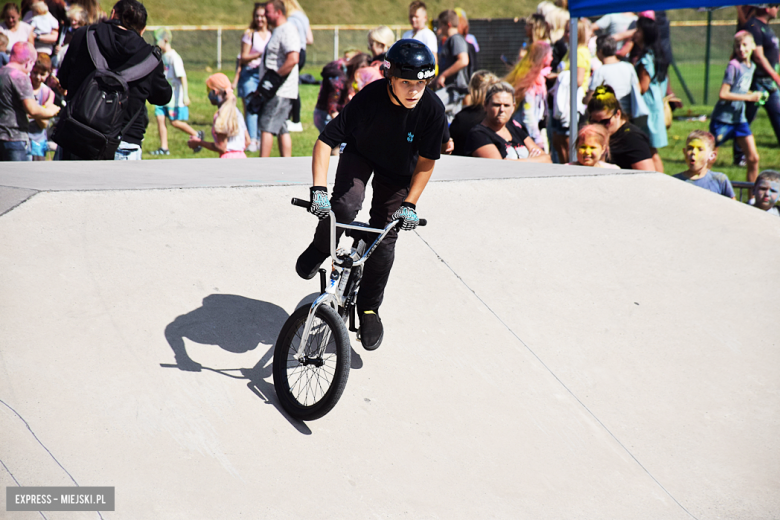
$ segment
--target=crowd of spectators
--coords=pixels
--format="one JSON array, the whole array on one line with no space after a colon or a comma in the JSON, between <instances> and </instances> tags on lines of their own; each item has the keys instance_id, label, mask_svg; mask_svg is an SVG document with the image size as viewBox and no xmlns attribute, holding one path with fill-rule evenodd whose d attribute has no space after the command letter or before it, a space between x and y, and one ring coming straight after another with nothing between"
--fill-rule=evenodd
<instances>
[{"instance_id":1,"label":"crowd of spectators","mask_svg":"<svg viewBox=\"0 0 780 520\"><path fill-rule=\"evenodd\" d=\"M423 1L415 0L408 6L409 29L401 38L418 40L428 46L437 61L437 73L428 84L444 105L450 126L441 150L446 153L516 161L542 161L585 166L665 171L658 150L668 145L666 104L672 98L668 77L671 54L668 21L664 12L614 13L595 20L579 19L577 49L569 49L569 18L566 0L543 1L526 20L526 38L509 73L479 70L479 43L470 30L464 9L444 10L433 19ZM189 146L198 152L203 146L237 158L246 152L268 157L276 137L281 156L291 156L291 132L301 131L299 73L306 60L306 47L314 42L309 20L297 0L276 0L254 4L251 22L242 37L235 75L225 86L224 75L210 77L209 97L218 108L210 142L187 123L190 102L183 62L171 45L172 33L166 30L154 35L173 94L171 102L156 109L161 146L154 154L168 154L166 121L190 136ZM24 141L27 160L40 160L47 154L47 122L56 113L55 101L67 94L57 78L59 65L64 63L73 37L81 27L109 19L96 0L23 0L19 6L10 2L3 5L0 32L0 65L10 62L11 70L0 77L0 145L5 151L19 146L10 142ZM708 133L689 136L684 153L689 169L676 176L733 197L721 174L709 171L719 145L733 139L736 161L744 161L749 182L758 179L759 159L750 125L759 107L764 106L780 142L780 78L776 71L780 55L769 21L777 16L777 6L740 8L739 30ZM322 82L314 111L314 125L321 132L359 91L372 82L382 80L384 55L397 38L391 29L381 25L367 33L367 52L353 50L321 69ZM570 91L577 88L577 120L570 121ZM569 53L577 52L576 76L569 68ZM569 157L570 135L576 138L576 157ZM20 74L26 71L29 85L21 85ZM34 45L33 60L29 48L17 43ZM2 156L18 158L18 150ZM242 111L234 106L240 97Z\"/></svg>"}]
</instances>

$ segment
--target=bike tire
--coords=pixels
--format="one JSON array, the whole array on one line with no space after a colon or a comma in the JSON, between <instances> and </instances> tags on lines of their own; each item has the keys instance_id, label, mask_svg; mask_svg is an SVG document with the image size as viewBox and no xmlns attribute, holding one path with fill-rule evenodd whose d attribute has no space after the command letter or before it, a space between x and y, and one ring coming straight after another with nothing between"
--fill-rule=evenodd
<instances>
[{"instance_id":1,"label":"bike tire","mask_svg":"<svg viewBox=\"0 0 780 520\"><path fill-rule=\"evenodd\" d=\"M316 311L305 353L322 357L322 367L315 364L303 364L293 357L297 352L310 307L304 306L298 309L290 316L281 329L275 346L273 362L273 377L276 393L282 407L294 418L305 421L317 420L328 413L337 403L345 389L350 367L351 348L345 323L337 312L328 305L321 305Z\"/></svg>"}]
</instances>

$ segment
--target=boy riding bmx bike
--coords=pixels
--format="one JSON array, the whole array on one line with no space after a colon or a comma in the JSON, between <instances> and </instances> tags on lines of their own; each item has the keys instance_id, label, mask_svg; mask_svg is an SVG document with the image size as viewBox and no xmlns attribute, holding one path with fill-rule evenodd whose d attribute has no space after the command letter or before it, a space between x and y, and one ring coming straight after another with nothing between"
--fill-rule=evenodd
<instances>
[{"instance_id":1,"label":"boy riding bmx bike","mask_svg":"<svg viewBox=\"0 0 780 520\"><path fill-rule=\"evenodd\" d=\"M440 156L440 149L446 122L442 102L425 87L435 74L435 58L427 46L415 40L403 39L395 43L387 53L382 67L386 80L373 82L362 89L326 127L319 137L313 149L313 185L310 189L310 212L320 219L312 242L297 260L296 271L304 279L313 279L324 260L330 256L329 213L332 208L338 223L351 223L361 208L368 182L372 175L372 198L369 225L374 228L382 228L392 220L401 220L400 229L413 230L419 221L416 211L416 204L432 174L435 162ZM383 326L378 313L393 262L397 231L393 230L381 243L366 263L356 305L360 322L359 337L364 348L375 351L383 340ZM327 174L331 150L346 142L339 160L332 196L328 200L327 187Z\"/></svg>"}]
</instances>

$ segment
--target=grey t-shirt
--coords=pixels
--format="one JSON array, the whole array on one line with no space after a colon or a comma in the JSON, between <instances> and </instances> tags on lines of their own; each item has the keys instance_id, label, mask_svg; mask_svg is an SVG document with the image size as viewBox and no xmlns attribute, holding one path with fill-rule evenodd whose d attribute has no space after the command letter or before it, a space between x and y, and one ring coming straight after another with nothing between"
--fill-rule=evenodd
<instances>
[{"instance_id":1,"label":"grey t-shirt","mask_svg":"<svg viewBox=\"0 0 780 520\"><path fill-rule=\"evenodd\" d=\"M713 192L733 199L735 195L731 182L725 174L718 172L714 172L710 170L704 177L694 180L689 179L685 172L680 173L672 176L676 178Z\"/></svg>"},{"instance_id":2,"label":"grey t-shirt","mask_svg":"<svg viewBox=\"0 0 780 520\"><path fill-rule=\"evenodd\" d=\"M262 78L267 69L278 71L285 61L288 53L293 52L300 52L301 48L300 38L295 24L288 21L280 26L275 28L265 48L265 55L260 66L259 75ZM298 79L299 71L297 63L276 93L277 97L292 99L297 99L298 95Z\"/></svg>"},{"instance_id":3,"label":"grey t-shirt","mask_svg":"<svg viewBox=\"0 0 780 520\"><path fill-rule=\"evenodd\" d=\"M614 35L628 30L632 22L636 21L638 17L630 13L613 13L604 16L594 23L608 35ZM618 44L618 49L622 48L624 41L621 41L616 43Z\"/></svg>"},{"instance_id":4,"label":"grey t-shirt","mask_svg":"<svg viewBox=\"0 0 780 520\"><path fill-rule=\"evenodd\" d=\"M603 84L611 86L615 92L615 96L620 102L622 111L630 117L632 113L631 100L631 89L633 84L638 85L638 78L635 69L630 63L622 61L618 63L601 65L592 75L588 89L592 91Z\"/></svg>"},{"instance_id":5,"label":"grey t-shirt","mask_svg":"<svg viewBox=\"0 0 780 520\"><path fill-rule=\"evenodd\" d=\"M11 66L0 67L0 141L28 141L28 118L23 105L24 99L34 99L34 94L29 76Z\"/></svg>"},{"instance_id":6,"label":"grey t-shirt","mask_svg":"<svg viewBox=\"0 0 780 520\"><path fill-rule=\"evenodd\" d=\"M439 71L440 73L454 64L459 54L464 53L468 54L468 44L461 34L456 34L449 37L445 43L441 46L439 54ZM446 78L445 85L452 85L462 89L467 89L469 81L468 72L469 67L467 66L458 71L455 75Z\"/></svg>"},{"instance_id":7,"label":"grey t-shirt","mask_svg":"<svg viewBox=\"0 0 780 520\"><path fill-rule=\"evenodd\" d=\"M300 42L301 40L301 50L306 50L307 43L306 42L307 30L310 26L309 19L303 11L295 11L294 13L290 14L287 21L293 23L298 31Z\"/></svg>"},{"instance_id":8,"label":"grey t-shirt","mask_svg":"<svg viewBox=\"0 0 780 520\"><path fill-rule=\"evenodd\" d=\"M728 65L722 83L730 85L730 92L736 94L745 94L749 91L757 66L751 62L752 67L733 58ZM747 121L745 114L745 101L729 101L719 100L714 108L710 120L728 124L746 123Z\"/></svg>"}]
</instances>

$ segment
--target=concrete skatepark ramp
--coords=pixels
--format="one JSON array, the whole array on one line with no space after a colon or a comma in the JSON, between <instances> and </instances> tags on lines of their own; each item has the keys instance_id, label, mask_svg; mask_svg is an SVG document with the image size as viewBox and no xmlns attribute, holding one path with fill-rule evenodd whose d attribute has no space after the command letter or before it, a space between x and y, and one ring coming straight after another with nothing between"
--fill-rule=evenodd
<instances>
[{"instance_id":1,"label":"concrete skatepark ramp","mask_svg":"<svg viewBox=\"0 0 780 520\"><path fill-rule=\"evenodd\" d=\"M381 315L387 331L381 349L366 353L351 333L353 364L345 392L334 411L316 422L291 421L278 407L271 378L272 345L286 317L318 290L318 282L298 279L293 262L311 238L316 219L288 202L308 195L309 159L246 160L229 172L218 160L161 161L114 165L78 163L3 166L0 176L0 478L3 486L113 486L117 492L114 512L6 512L8 519L138 518L292 518L767 519L780 517L780 402L780 351L776 324L780 309L780 223L772 216L662 175L546 165L529 167L465 158L443 158L418 207L430 226L402 234ZM204 367L199 373L178 370L173 348L183 348Z\"/></svg>"}]
</instances>

